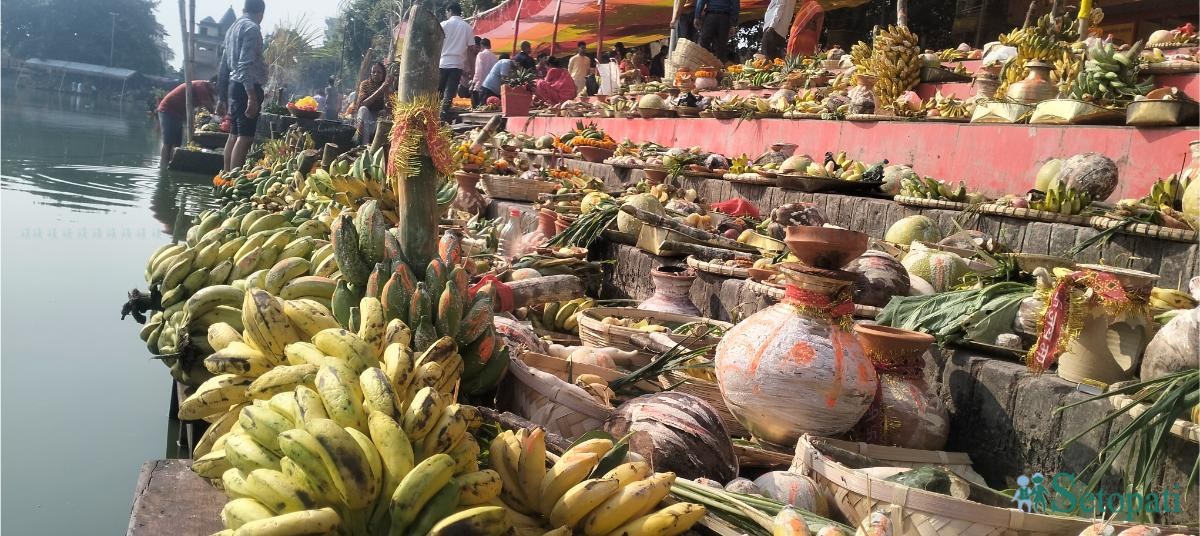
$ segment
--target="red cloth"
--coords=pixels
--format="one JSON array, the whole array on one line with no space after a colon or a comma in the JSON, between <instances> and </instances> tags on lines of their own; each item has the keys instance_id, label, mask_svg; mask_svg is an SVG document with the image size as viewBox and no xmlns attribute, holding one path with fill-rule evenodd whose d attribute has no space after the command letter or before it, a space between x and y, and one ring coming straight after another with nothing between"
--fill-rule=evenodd
<instances>
[{"instance_id":1,"label":"red cloth","mask_svg":"<svg viewBox=\"0 0 1200 536\"><path fill-rule=\"evenodd\" d=\"M186 113L186 85L181 83L163 97L158 106L157 111L170 113L182 119ZM202 107L211 108L214 101L211 86L207 81L201 80L192 81L193 105Z\"/></svg>"},{"instance_id":2,"label":"red cloth","mask_svg":"<svg viewBox=\"0 0 1200 536\"><path fill-rule=\"evenodd\" d=\"M736 198L709 205L711 209L733 217L750 216L756 218L760 218L760 212L754 205L740 198Z\"/></svg>"},{"instance_id":3,"label":"red cloth","mask_svg":"<svg viewBox=\"0 0 1200 536\"><path fill-rule=\"evenodd\" d=\"M557 67L553 67L548 70L545 78L537 81L535 93L540 99L550 105L558 104L570 100L575 97L577 90L574 81L566 69Z\"/></svg>"}]
</instances>

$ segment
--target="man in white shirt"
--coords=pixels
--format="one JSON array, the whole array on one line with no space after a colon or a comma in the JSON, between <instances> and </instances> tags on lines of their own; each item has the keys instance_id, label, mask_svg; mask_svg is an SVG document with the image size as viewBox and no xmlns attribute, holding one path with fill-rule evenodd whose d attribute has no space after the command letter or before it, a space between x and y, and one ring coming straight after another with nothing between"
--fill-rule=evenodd
<instances>
[{"instance_id":1,"label":"man in white shirt","mask_svg":"<svg viewBox=\"0 0 1200 536\"><path fill-rule=\"evenodd\" d=\"M485 103L487 97L484 93L483 88L483 84L485 80L498 60L496 54L492 52L490 39L483 38L480 45L482 50L476 55L474 73L470 86L472 92L473 106L479 106Z\"/></svg>"},{"instance_id":2,"label":"man in white shirt","mask_svg":"<svg viewBox=\"0 0 1200 536\"><path fill-rule=\"evenodd\" d=\"M796 0L771 0L765 14L760 52L769 59L782 58L786 52L787 41L796 5Z\"/></svg>"},{"instance_id":3,"label":"man in white shirt","mask_svg":"<svg viewBox=\"0 0 1200 536\"><path fill-rule=\"evenodd\" d=\"M468 47L473 43L473 27L461 18L462 12L461 5L457 2L451 2L447 8L447 19L441 23L444 35L439 65L440 70L439 85L439 91L442 95L442 117L444 121L449 119L448 114L452 101L455 96L466 60Z\"/></svg>"},{"instance_id":4,"label":"man in white shirt","mask_svg":"<svg viewBox=\"0 0 1200 536\"><path fill-rule=\"evenodd\" d=\"M577 94L586 92L586 80L591 71L591 58L586 55L586 43L581 40L578 44L578 49L577 54L570 59L568 66L568 70L575 84Z\"/></svg>"}]
</instances>

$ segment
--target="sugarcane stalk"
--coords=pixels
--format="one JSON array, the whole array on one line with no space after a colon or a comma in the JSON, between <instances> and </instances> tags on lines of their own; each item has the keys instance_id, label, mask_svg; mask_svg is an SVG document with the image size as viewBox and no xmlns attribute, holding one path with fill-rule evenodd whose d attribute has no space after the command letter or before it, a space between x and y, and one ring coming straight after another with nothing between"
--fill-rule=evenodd
<instances>
[{"instance_id":1,"label":"sugarcane stalk","mask_svg":"<svg viewBox=\"0 0 1200 536\"><path fill-rule=\"evenodd\" d=\"M623 205L621 210L648 224L679 233L690 238L735 251L749 251L749 247L730 239L692 227L667 217L643 210L631 205Z\"/></svg>"},{"instance_id":2,"label":"sugarcane stalk","mask_svg":"<svg viewBox=\"0 0 1200 536\"><path fill-rule=\"evenodd\" d=\"M426 150L417 155L419 166L412 176L391 178L397 185L399 214L398 231L402 253L414 270L423 270L436 255L437 249L438 210L436 200L438 181L437 171ZM426 99L436 100L438 79L438 66L444 33L434 14L422 3L418 3L409 10L401 64L399 87L395 97L400 105ZM399 145L398 141L392 144L394 150Z\"/></svg>"},{"instance_id":3,"label":"sugarcane stalk","mask_svg":"<svg viewBox=\"0 0 1200 536\"><path fill-rule=\"evenodd\" d=\"M733 251L727 249L710 247L702 245L670 240L666 240L658 248L661 253L676 253L686 255L695 255L702 258L713 260L729 260L741 258L748 259L754 259L755 255L747 252Z\"/></svg>"}]
</instances>

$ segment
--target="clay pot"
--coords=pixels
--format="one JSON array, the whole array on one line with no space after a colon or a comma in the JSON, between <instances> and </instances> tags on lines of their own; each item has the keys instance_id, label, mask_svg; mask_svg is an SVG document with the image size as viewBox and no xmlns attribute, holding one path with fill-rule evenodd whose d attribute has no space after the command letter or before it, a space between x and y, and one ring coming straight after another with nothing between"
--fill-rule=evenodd
<instances>
[{"instance_id":1,"label":"clay pot","mask_svg":"<svg viewBox=\"0 0 1200 536\"><path fill-rule=\"evenodd\" d=\"M594 163L601 163L614 154L614 150L596 147L586 146L575 147L579 153L586 161Z\"/></svg>"},{"instance_id":2,"label":"clay pot","mask_svg":"<svg viewBox=\"0 0 1200 536\"><path fill-rule=\"evenodd\" d=\"M480 214L487 208L487 202L476 186L481 178L480 174L460 171L455 173L455 178L459 188L455 199L452 204L452 208L473 214Z\"/></svg>"},{"instance_id":3,"label":"clay pot","mask_svg":"<svg viewBox=\"0 0 1200 536\"><path fill-rule=\"evenodd\" d=\"M671 313L694 316L701 316L701 311L690 301L690 289L696 277L695 273L690 269L677 266L662 266L651 270L650 274L655 288L654 294L639 305L637 309Z\"/></svg>"},{"instance_id":4,"label":"clay pot","mask_svg":"<svg viewBox=\"0 0 1200 536\"><path fill-rule=\"evenodd\" d=\"M878 325L857 324L855 330L865 353L878 366L902 365L918 360L934 341L934 337L925 333Z\"/></svg>"},{"instance_id":5,"label":"clay pot","mask_svg":"<svg viewBox=\"0 0 1200 536\"><path fill-rule=\"evenodd\" d=\"M1028 104L1035 104L1044 100L1055 98L1058 94L1058 88L1049 80L1049 74L1052 66L1046 63L1038 61L1030 61L1025 64L1029 72L1024 80L1010 85L1007 90L1006 96L1016 101Z\"/></svg>"},{"instance_id":6,"label":"clay pot","mask_svg":"<svg viewBox=\"0 0 1200 536\"><path fill-rule=\"evenodd\" d=\"M942 400L926 383L923 371L925 363L923 356L934 341L934 337L923 333L884 326L859 324L855 329L865 353L875 365L879 380L875 400L851 433L856 440L870 443L925 450L940 450L944 447L949 431L948 413Z\"/></svg>"},{"instance_id":7,"label":"clay pot","mask_svg":"<svg viewBox=\"0 0 1200 536\"><path fill-rule=\"evenodd\" d=\"M830 227L800 226L791 226L786 229L784 241L792 252L801 262L813 267L837 270L866 251L870 239L865 233Z\"/></svg>"},{"instance_id":8,"label":"clay pot","mask_svg":"<svg viewBox=\"0 0 1200 536\"><path fill-rule=\"evenodd\" d=\"M1088 306L1080 333L1061 355L1058 362L1058 375L1068 381L1077 382L1093 380L1108 384L1134 379L1140 368L1142 357L1154 331L1152 320L1144 303L1138 303L1138 296L1146 296L1158 278L1155 274L1100 265L1082 264L1078 268L1108 273L1114 276L1135 301L1133 306L1116 315L1110 315L1099 305Z\"/></svg>"},{"instance_id":9,"label":"clay pot","mask_svg":"<svg viewBox=\"0 0 1200 536\"><path fill-rule=\"evenodd\" d=\"M716 347L714 364L719 387L731 413L758 439L787 449L804 433L832 437L847 431L857 423L874 400L878 385L876 371L854 335L844 329L841 322L804 305L804 301L787 298L782 302L760 311L731 328ZM830 300L844 292L850 280L815 276L785 269L790 285Z\"/></svg>"},{"instance_id":10,"label":"clay pot","mask_svg":"<svg viewBox=\"0 0 1200 536\"><path fill-rule=\"evenodd\" d=\"M643 170L647 183L651 185L655 185L662 184L668 174L667 170L663 169L649 168L644 168Z\"/></svg>"},{"instance_id":11,"label":"clay pot","mask_svg":"<svg viewBox=\"0 0 1200 536\"><path fill-rule=\"evenodd\" d=\"M861 256L851 261L843 269L857 274L854 286L854 300L856 304L883 307L895 296L907 296L910 289L908 273L902 264L893 257L882 251L867 251Z\"/></svg>"},{"instance_id":12,"label":"clay pot","mask_svg":"<svg viewBox=\"0 0 1200 536\"><path fill-rule=\"evenodd\" d=\"M551 237L557 234L555 222L559 219L559 214L552 210L544 208L539 210L537 217L538 219L538 229L544 237Z\"/></svg>"},{"instance_id":13,"label":"clay pot","mask_svg":"<svg viewBox=\"0 0 1200 536\"><path fill-rule=\"evenodd\" d=\"M565 218L560 215L554 222L555 231L555 235L563 233L570 225L572 221Z\"/></svg>"}]
</instances>

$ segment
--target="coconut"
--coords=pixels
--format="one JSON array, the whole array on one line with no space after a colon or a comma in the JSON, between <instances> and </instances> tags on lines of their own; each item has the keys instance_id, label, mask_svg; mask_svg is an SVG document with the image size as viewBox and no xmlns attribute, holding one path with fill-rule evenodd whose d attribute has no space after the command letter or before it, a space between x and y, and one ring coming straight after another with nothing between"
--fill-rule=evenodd
<instances>
[{"instance_id":1,"label":"coconut","mask_svg":"<svg viewBox=\"0 0 1200 536\"><path fill-rule=\"evenodd\" d=\"M1088 194L1093 201L1104 201L1115 191L1118 181L1118 170L1115 163L1108 157L1099 153L1090 152L1076 155L1071 157L1064 162L1056 178L1068 187L1073 188L1079 192Z\"/></svg>"},{"instance_id":2,"label":"coconut","mask_svg":"<svg viewBox=\"0 0 1200 536\"><path fill-rule=\"evenodd\" d=\"M1035 184L1035 189L1043 192L1047 191L1051 182L1059 173L1063 165L1064 161L1060 159L1050 159L1041 166L1037 172Z\"/></svg>"},{"instance_id":3,"label":"coconut","mask_svg":"<svg viewBox=\"0 0 1200 536\"><path fill-rule=\"evenodd\" d=\"M789 107L796 96L796 92L789 89L779 89L772 95L768 101L771 109L778 111L786 111Z\"/></svg>"},{"instance_id":4,"label":"coconut","mask_svg":"<svg viewBox=\"0 0 1200 536\"><path fill-rule=\"evenodd\" d=\"M535 143L536 148L541 149L548 149L553 147L555 140L554 136L549 135L545 135L538 138Z\"/></svg>"},{"instance_id":5,"label":"coconut","mask_svg":"<svg viewBox=\"0 0 1200 536\"><path fill-rule=\"evenodd\" d=\"M1196 368L1200 362L1200 348L1196 344L1200 337L1200 309L1191 309L1173 318L1155 334L1146 348L1140 370L1140 378L1144 381L1156 379L1181 371Z\"/></svg>"},{"instance_id":6,"label":"coconut","mask_svg":"<svg viewBox=\"0 0 1200 536\"><path fill-rule=\"evenodd\" d=\"M749 479L739 477L731 481L725 485L724 489L731 492L748 495L763 495L762 490Z\"/></svg>"},{"instance_id":7,"label":"coconut","mask_svg":"<svg viewBox=\"0 0 1200 536\"><path fill-rule=\"evenodd\" d=\"M658 472L673 472L679 477L693 479L704 477L719 481L729 481L738 475L738 463L729 434L717 413L701 398L681 392L663 392L638 397L628 401L617 408L604 423L604 430L618 438L633 433L629 440L630 452L639 454Z\"/></svg>"},{"instance_id":8,"label":"coconut","mask_svg":"<svg viewBox=\"0 0 1200 536\"><path fill-rule=\"evenodd\" d=\"M891 195L895 195L899 194L901 187L901 180L906 179L918 180L920 178L910 166L904 165L891 165L884 168L883 183L881 187L884 193Z\"/></svg>"},{"instance_id":9,"label":"coconut","mask_svg":"<svg viewBox=\"0 0 1200 536\"><path fill-rule=\"evenodd\" d=\"M927 249L919 244L914 244L912 249L904 258L902 263L909 273L915 275L928 282L935 292L944 292L959 284L965 275L970 271L967 262L961 257L952 253L936 250Z\"/></svg>"},{"instance_id":10,"label":"coconut","mask_svg":"<svg viewBox=\"0 0 1200 536\"><path fill-rule=\"evenodd\" d=\"M624 203L661 216L665 214L664 209L659 199L652 195L648 194L639 194L629 197ZM638 234L642 226L642 222L635 217L622 211L617 213L617 227L620 232Z\"/></svg>"},{"instance_id":11,"label":"coconut","mask_svg":"<svg viewBox=\"0 0 1200 536\"><path fill-rule=\"evenodd\" d=\"M903 245L907 245L915 241L919 241L927 243L935 243L941 239L941 233L934 221L924 215L912 215L904 218L891 225L885 235L884 240L890 242Z\"/></svg>"},{"instance_id":12,"label":"coconut","mask_svg":"<svg viewBox=\"0 0 1200 536\"><path fill-rule=\"evenodd\" d=\"M643 96L639 99L638 106L639 108L646 109L663 110L668 108L666 103L658 94L648 94Z\"/></svg>"},{"instance_id":13,"label":"coconut","mask_svg":"<svg viewBox=\"0 0 1200 536\"><path fill-rule=\"evenodd\" d=\"M781 163L779 170L782 173L793 173L805 169L812 163L812 159L806 155L796 155L788 158Z\"/></svg>"},{"instance_id":14,"label":"coconut","mask_svg":"<svg viewBox=\"0 0 1200 536\"><path fill-rule=\"evenodd\" d=\"M764 495L782 503L794 506L821 516L828 516L828 505L822 492L817 483L807 476L786 471L774 471L763 474L753 482L760 489Z\"/></svg>"},{"instance_id":15,"label":"coconut","mask_svg":"<svg viewBox=\"0 0 1200 536\"><path fill-rule=\"evenodd\" d=\"M892 256L880 251L867 251L861 256L847 264L842 270L857 273L853 288L854 294L853 303L879 307L884 307L893 296L907 296L910 289L909 276L903 265Z\"/></svg>"}]
</instances>

